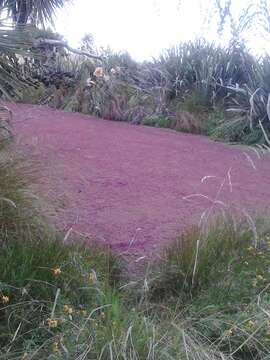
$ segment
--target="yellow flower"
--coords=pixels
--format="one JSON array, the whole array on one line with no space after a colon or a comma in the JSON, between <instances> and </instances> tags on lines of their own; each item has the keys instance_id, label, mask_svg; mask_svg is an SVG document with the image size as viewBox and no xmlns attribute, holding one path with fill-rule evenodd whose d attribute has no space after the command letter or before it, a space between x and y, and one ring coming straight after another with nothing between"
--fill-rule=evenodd
<instances>
[{"instance_id":1,"label":"yellow flower","mask_svg":"<svg viewBox=\"0 0 270 360\"><path fill-rule=\"evenodd\" d=\"M103 311L100 315L102 320L105 320L106 316L104 312Z\"/></svg>"},{"instance_id":2,"label":"yellow flower","mask_svg":"<svg viewBox=\"0 0 270 360\"><path fill-rule=\"evenodd\" d=\"M72 307L68 305L64 305L64 312L69 315L72 315L73 313L73 308Z\"/></svg>"},{"instance_id":3,"label":"yellow flower","mask_svg":"<svg viewBox=\"0 0 270 360\"><path fill-rule=\"evenodd\" d=\"M56 277L61 275L62 272L60 268L58 267L53 269L52 268L53 273Z\"/></svg>"},{"instance_id":4,"label":"yellow flower","mask_svg":"<svg viewBox=\"0 0 270 360\"><path fill-rule=\"evenodd\" d=\"M97 276L95 271L93 269L92 271L89 275L89 281L94 284L97 282Z\"/></svg>"},{"instance_id":5,"label":"yellow flower","mask_svg":"<svg viewBox=\"0 0 270 360\"><path fill-rule=\"evenodd\" d=\"M8 296L3 295L1 299L1 300L3 304L8 304L10 300Z\"/></svg>"},{"instance_id":6,"label":"yellow flower","mask_svg":"<svg viewBox=\"0 0 270 360\"><path fill-rule=\"evenodd\" d=\"M51 328L56 328L58 325L58 320L54 319L52 319L48 318L47 321L48 326Z\"/></svg>"},{"instance_id":7,"label":"yellow flower","mask_svg":"<svg viewBox=\"0 0 270 360\"><path fill-rule=\"evenodd\" d=\"M104 71L102 67L97 67L94 72L94 76L95 76L99 78L103 77L104 75Z\"/></svg>"},{"instance_id":8,"label":"yellow flower","mask_svg":"<svg viewBox=\"0 0 270 360\"><path fill-rule=\"evenodd\" d=\"M233 329L230 329L225 332L225 336L228 337L233 335Z\"/></svg>"},{"instance_id":9,"label":"yellow flower","mask_svg":"<svg viewBox=\"0 0 270 360\"><path fill-rule=\"evenodd\" d=\"M22 360L30 360L30 355L29 357L28 353L24 353L21 359Z\"/></svg>"},{"instance_id":10,"label":"yellow flower","mask_svg":"<svg viewBox=\"0 0 270 360\"><path fill-rule=\"evenodd\" d=\"M59 355L61 354L61 352L59 348L59 343L58 342L54 342L53 345L53 353Z\"/></svg>"},{"instance_id":11,"label":"yellow flower","mask_svg":"<svg viewBox=\"0 0 270 360\"><path fill-rule=\"evenodd\" d=\"M255 326L255 322L251 320L250 319L247 323L247 325L249 328L253 328Z\"/></svg>"},{"instance_id":12,"label":"yellow flower","mask_svg":"<svg viewBox=\"0 0 270 360\"><path fill-rule=\"evenodd\" d=\"M263 276L262 275L258 275L256 276L259 281L264 281L265 280Z\"/></svg>"}]
</instances>

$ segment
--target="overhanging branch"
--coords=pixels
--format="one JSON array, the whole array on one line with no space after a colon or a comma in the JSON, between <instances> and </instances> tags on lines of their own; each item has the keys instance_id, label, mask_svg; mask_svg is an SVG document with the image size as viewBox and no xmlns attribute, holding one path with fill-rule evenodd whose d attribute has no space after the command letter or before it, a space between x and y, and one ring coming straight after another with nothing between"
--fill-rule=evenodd
<instances>
[{"instance_id":1,"label":"overhanging branch","mask_svg":"<svg viewBox=\"0 0 270 360\"><path fill-rule=\"evenodd\" d=\"M102 57L92 54L90 54L86 52L81 50L75 49L69 46L68 43L62 40L47 39L43 39L42 38L35 40L34 45L36 47L38 47L43 45L47 45L60 46L65 48L69 51L78 55L86 56L90 58L99 59L97 60L102 60Z\"/></svg>"}]
</instances>

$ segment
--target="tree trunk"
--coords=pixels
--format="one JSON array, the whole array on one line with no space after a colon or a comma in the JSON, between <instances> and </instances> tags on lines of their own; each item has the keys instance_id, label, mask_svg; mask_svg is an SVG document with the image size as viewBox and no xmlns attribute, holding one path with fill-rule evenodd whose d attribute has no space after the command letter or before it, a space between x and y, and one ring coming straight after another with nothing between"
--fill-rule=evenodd
<instances>
[{"instance_id":1,"label":"tree trunk","mask_svg":"<svg viewBox=\"0 0 270 360\"><path fill-rule=\"evenodd\" d=\"M29 15L30 15L29 11L29 7L27 5L27 0L20 0L16 3L18 3L17 12L16 21L16 25L21 26L19 25L24 25L27 23Z\"/></svg>"}]
</instances>

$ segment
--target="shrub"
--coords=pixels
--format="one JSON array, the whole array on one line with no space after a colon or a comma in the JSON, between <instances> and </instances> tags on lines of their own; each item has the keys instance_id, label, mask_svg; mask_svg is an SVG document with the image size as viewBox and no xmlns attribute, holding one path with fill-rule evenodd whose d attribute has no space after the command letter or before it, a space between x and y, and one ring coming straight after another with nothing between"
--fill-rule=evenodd
<instances>
[{"instance_id":1,"label":"shrub","mask_svg":"<svg viewBox=\"0 0 270 360\"><path fill-rule=\"evenodd\" d=\"M219 108L217 108L215 109L206 116L208 117L204 119L202 123L202 133L206 135L213 136L214 139L218 139L218 138L215 134L215 132L219 125L221 125L225 120L225 114L223 110Z\"/></svg>"},{"instance_id":2,"label":"shrub","mask_svg":"<svg viewBox=\"0 0 270 360\"><path fill-rule=\"evenodd\" d=\"M171 126L171 120L167 117L159 116L155 115L151 115L153 116L146 117L143 119L142 124L147 126L151 126L165 128L170 128Z\"/></svg>"},{"instance_id":3,"label":"shrub","mask_svg":"<svg viewBox=\"0 0 270 360\"><path fill-rule=\"evenodd\" d=\"M24 89L21 94L20 102L30 104L38 104L42 103L43 99L46 97L47 93L45 86L41 83L37 82L35 85L29 86Z\"/></svg>"}]
</instances>

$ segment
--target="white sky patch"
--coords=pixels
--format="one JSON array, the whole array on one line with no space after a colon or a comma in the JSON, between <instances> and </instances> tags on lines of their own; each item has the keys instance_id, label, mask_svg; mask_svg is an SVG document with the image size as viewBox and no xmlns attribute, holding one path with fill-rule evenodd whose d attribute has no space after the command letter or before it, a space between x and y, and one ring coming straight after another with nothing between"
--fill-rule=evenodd
<instances>
[{"instance_id":1,"label":"white sky patch","mask_svg":"<svg viewBox=\"0 0 270 360\"><path fill-rule=\"evenodd\" d=\"M218 40L218 36L212 12L208 11L209 6L214 2L210 0L108 0L74 0L72 4L67 6L57 13L56 29L59 33L63 34L72 46L77 46L84 35L90 33L94 36L94 40L97 45L106 47L108 44L114 51L122 51L127 50L132 56L138 60L150 59L160 54L162 50L183 41L191 40L197 37L204 36L210 40ZM233 0L233 11L237 14L246 4L248 0ZM256 50L263 48L262 41L255 40L252 44Z\"/></svg>"}]
</instances>

